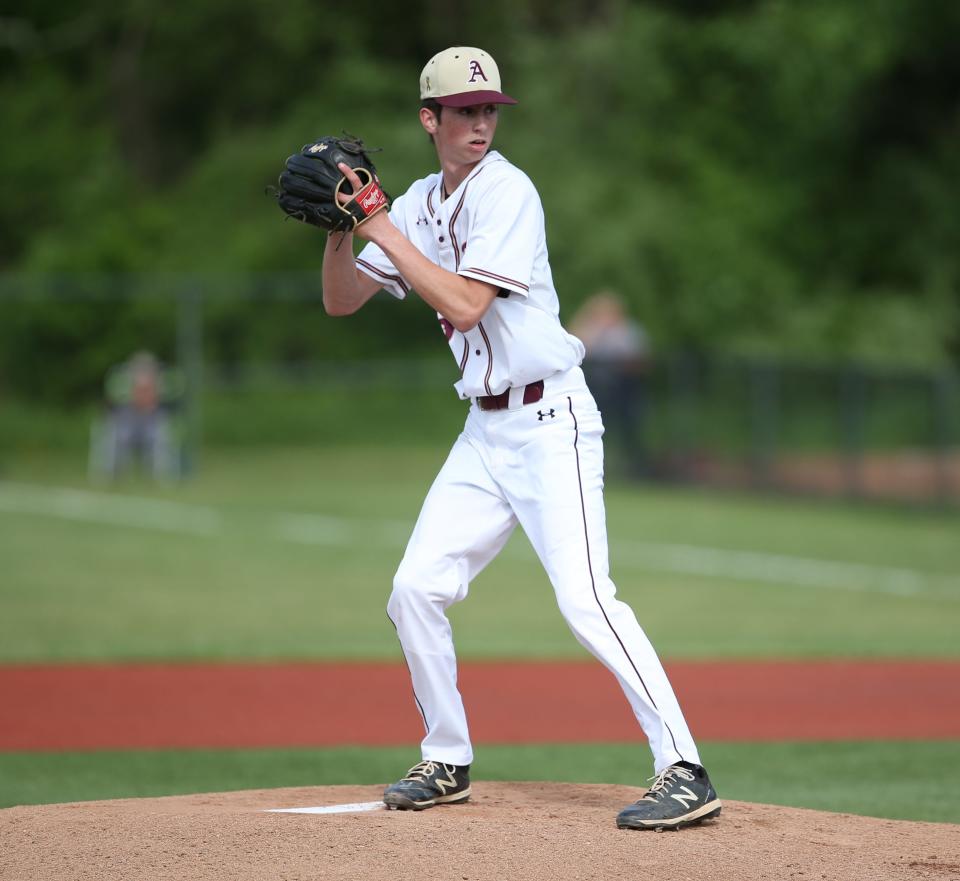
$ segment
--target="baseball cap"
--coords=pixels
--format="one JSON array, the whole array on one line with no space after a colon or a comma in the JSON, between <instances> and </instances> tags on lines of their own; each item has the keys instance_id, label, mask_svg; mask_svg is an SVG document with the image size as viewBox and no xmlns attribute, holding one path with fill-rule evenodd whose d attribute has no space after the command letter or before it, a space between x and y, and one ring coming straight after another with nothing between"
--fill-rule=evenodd
<instances>
[{"instance_id":1,"label":"baseball cap","mask_svg":"<svg viewBox=\"0 0 960 881\"><path fill-rule=\"evenodd\" d=\"M451 47L438 53L429 60L423 69L420 79L420 99L433 99L443 106L462 107L478 104L517 104L516 100L501 92L501 82L498 67L492 56L480 49L472 47Z\"/></svg>"}]
</instances>

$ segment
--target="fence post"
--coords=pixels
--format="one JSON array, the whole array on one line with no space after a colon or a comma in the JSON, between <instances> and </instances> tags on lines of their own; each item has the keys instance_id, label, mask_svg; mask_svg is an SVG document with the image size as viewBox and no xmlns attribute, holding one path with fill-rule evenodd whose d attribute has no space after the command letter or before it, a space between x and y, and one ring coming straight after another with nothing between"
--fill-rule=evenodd
<instances>
[{"instance_id":1,"label":"fence post","mask_svg":"<svg viewBox=\"0 0 960 881\"><path fill-rule=\"evenodd\" d=\"M185 434L183 450L183 472L186 477L195 473L199 465L202 430L203 346L202 335L202 291L196 279L182 283L177 296L177 352L185 382Z\"/></svg>"},{"instance_id":2,"label":"fence post","mask_svg":"<svg viewBox=\"0 0 960 881\"><path fill-rule=\"evenodd\" d=\"M748 363L750 395L750 463L752 482L757 486L769 486L771 482L771 463L775 455L779 402L779 377L776 364L756 361Z\"/></svg>"},{"instance_id":3,"label":"fence post","mask_svg":"<svg viewBox=\"0 0 960 881\"><path fill-rule=\"evenodd\" d=\"M956 390L953 372L946 369L932 377L932 397L936 470L936 487L935 491L937 504L941 507L947 507L953 499L954 492L951 463L953 431L952 420L952 407Z\"/></svg>"},{"instance_id":4,"label":"fence post","mask_svg":"<svg viewBox=\"0 0 960 881\"><path fill-rule=\"evenodd\" d=\"M670 450L668 456L670 477L685 481L690 479L697 440L697 405L698 367L695 356L684 350L670 357L668 369L668 383L670 403Z\"/></svg>"},{"instance_id":5,"label":"fence post","mask_svg":"<svg viewBox=\"0 0 960 881\"><path fill-rule=\"evenodd\" d=\"M847 494L855 498L861 497L863 493L862 471L865 397L864 392L865 378L860 368L852 364L848 364L841 370L840 379L839 400L841 436L841 441L844 454L844 469Z\"/></svg>"}]
</instances>

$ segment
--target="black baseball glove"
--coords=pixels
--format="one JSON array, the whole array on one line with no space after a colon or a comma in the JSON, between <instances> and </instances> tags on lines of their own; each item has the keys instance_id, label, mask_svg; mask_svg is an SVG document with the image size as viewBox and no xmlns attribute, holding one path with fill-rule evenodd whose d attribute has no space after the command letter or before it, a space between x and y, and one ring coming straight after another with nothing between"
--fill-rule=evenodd
<instances>
[{"instance_id":1,"label":"black baseball glove","mask_svg":"<svg viewBox=\"0 0 960 881\"><path fill-rule=\"evenodd\" d=\"M329 136L305 145L301 151L287 158L285 169L279 177L279 188L272 191L280 207L287 215L331 232L349 232L381 210L390 206L380 185L376 170L367 153L361 140L348 137L340 138ZM338 167L338 163L344 163L351 168L361 181L361 188L354 194L352 186ZM343 204L336 197L341 193L352 195L352 199Z\"/></svg>"}]
</instances>

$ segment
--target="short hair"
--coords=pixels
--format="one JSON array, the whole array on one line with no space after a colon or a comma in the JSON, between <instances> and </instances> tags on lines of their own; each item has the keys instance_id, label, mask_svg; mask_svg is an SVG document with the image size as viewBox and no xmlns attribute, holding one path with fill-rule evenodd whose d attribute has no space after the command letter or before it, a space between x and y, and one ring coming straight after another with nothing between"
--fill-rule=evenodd
<instances>
[{"instance_id":1,"label":"short hair","mask_svg":"<svg viewBox=\"0 0 960 881\"><path fill-rule=\"evenodd\" d=\"M436 99L432 98L421 99L421 109L427 109L434 113L437 120L437 125L441 124L442 120L441 112L443 107ZM433 135L428 133L431 143L435 143Z\"/></svg>"},{"instance_id":2,"label":"short hair","mask_svg":"<svg viewBox=\"0 0 960 881\"><path fill-rule=\"evenodd\" d=\"M441 120L441 113L443 106L434 98L421 99L421 107L429 110L433 112L439 124Z\"/></svg>"}]
</instances>

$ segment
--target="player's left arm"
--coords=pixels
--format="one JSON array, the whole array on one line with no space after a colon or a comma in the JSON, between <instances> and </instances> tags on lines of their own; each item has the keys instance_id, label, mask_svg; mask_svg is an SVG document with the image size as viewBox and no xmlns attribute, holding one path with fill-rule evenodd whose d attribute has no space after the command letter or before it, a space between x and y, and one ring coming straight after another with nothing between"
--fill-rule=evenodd
<instances>
[{"instance_id":1,"label":"player's left arm","mask_svg":"<svg viewBox=\"0 0 960 881\"><path fill-rule=\"evenodd\" d=\"M464 332L475 327L491 305L499 290L495 285L462 276L444 269L430 261L391 221L386 212L379 212L354 229L354 236L376 243L419 296L452 324L457 330ZM347 166L341 165L341 169L355 188L360 182Z\"/></svg>"}]
</instances>

